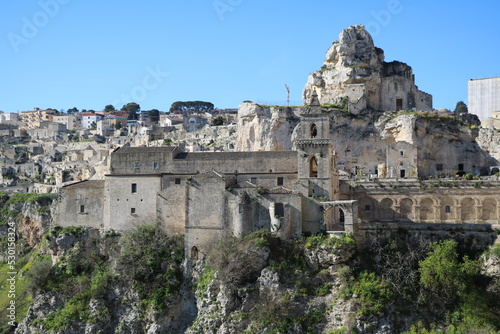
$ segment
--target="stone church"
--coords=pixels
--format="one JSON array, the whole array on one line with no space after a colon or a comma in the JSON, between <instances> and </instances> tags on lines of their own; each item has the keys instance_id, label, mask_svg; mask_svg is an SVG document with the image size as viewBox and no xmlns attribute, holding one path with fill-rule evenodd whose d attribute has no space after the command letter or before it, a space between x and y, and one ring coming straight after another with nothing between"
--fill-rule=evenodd
<instances>
[{"instance_id":1,"label":"stone church","mask_svg":"<svg viewBox=\"0 0 500 334\"><path fill-rule=\"evenodd\" d=\"M233 152L183 152L177 147L122 147L111 153L110 172L102 181L89 180L62 187L58 221L61 226L86 226L101 229L127 230L138 224L159 224L170 234L185 234L187 247L193 254L204 253L217 241L231 235L242 236L258 229L269 229L286 238L328 230L333 231L352 231L357 215L356 201L347 200L339 201L339 180L336 168L336 158L329 136L329 118L321 112L319 103L303 109L301 114L303 129L296 143L298 149L293 151Z\"/></svg>"}]
</instances>

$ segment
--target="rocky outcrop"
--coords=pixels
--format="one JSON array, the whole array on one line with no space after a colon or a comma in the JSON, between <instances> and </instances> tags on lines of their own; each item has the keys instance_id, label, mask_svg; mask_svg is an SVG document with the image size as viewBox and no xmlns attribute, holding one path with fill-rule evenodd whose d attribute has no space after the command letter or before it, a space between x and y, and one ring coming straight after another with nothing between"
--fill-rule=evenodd
<instances>
[{"instance_id":1,"label":"rocky outcrop","mask_svg":"<svg viewBox=\"0 0 500 334\"><path fill-rule=\"evenodd\" d=\"M480 128L478 133L477 140L476 138L478 144L481 149L488 153L490 157L490 164L493 166L500 166L500 131L495 129L487 128Z\"/></svg>"},{"instance_id":2,"label":"rocky outcrop","mask_svg":"<svg viewBox=\"0 0 500 334\"><path fill-rule=\"evenodd\" d=\"M240 105L238 111L238 135L236 143L236 150L241 151L279 151L292 149L291 135L299 120L294 112L294 108L289 107L267 106L263 106L249 102L245 102Z\"/></svg>"},{"instance_id":3,"label":"rocky outcrop","mask_svg":"<svg viewBox=\"0 0 500 334\"><path fill-rule=\"evenodd\" d=\"M384 110L408 110L414 108L418 110L432 110L432 98L429 94L419 91L415 84L411 67L404 63L395 61L391 62L384 62L384 51L375 47L371 36L361 24L344 29L339 36L339 40L332 45L326 54L325 60L321 69L310 74L306 85L303 91L303 100L305 104L310 104L313 94L317 93L320 103L338 105L347 99L348 106L351 113L358 114L365 109Z\"/></svg>"}]
</instances>

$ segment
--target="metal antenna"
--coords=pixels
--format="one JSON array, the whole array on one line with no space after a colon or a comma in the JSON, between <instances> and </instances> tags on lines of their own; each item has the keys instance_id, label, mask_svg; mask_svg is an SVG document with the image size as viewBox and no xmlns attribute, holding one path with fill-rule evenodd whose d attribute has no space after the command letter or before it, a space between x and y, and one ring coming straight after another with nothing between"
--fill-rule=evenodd
<instances>
[{"instance_id":1,"label":"metal antenna","mask_svg":"<svg viewBox=\"0 0 500 334\"><path fill-rule=\"evenodd\" d=\"M291 105L290 104L290 90L288 86L287 85L286 83L285 86L285 87L287 91L287 106Z\"/></svg>"}]
</instances>

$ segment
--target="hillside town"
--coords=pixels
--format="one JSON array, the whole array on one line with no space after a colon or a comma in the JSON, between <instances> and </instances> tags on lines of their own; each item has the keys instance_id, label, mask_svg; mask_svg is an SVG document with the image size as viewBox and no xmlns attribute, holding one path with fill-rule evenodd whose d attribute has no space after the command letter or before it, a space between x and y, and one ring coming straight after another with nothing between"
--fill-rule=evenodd
<instances>
[{"instance_id":1,"label":"hillside town","mask_svg":"<svg viewBox=\"0 0 500 334\"><path fill-rule=\"evenodd\" d=\"M134 147L155 146L170 144L177 144L187 151L212 150L226 150L230 148L235 133L236 109L214 110L199 112L178 110L167 113L158 113L155 119L150 119L148 111L137 111L133 119L129 119L129 114L123 110L105 112L69 110L65 112L52 109L33 108L35 110L16 113L0 112L0 141L2 145L0 153L0 184L3 191L9 193L15 192L56 193L64 184L90 179L102 179L108 171L108 161L110 153L117 148L126 144ZM214 138L219 138L219 144L215 143Z\"/></svg>"}]
</instances>

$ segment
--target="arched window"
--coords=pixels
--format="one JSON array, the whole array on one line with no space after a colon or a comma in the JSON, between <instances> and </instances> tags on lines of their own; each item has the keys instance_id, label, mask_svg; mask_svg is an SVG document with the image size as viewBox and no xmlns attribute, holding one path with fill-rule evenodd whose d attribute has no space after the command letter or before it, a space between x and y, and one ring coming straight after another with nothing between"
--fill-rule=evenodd
<instances>
[{"instance_id":1,"label":"arched window","mask_svg":"<svg viewBox=\"0 0 500 334\"><path fill-rule=\"evenodd\" d=\"M317 128L315 124L313 123L310 128L310 134L311 138L315 138L317 135Z\"/></svg>"},{"instance_id":2,"label":"arched window","mask_svg":"<svg viewBox=\"0 0 500 334\"><path fill-rule=\"evenodd\" d=\"M448 205L446 205L445 208L445 213L451 213L451 207Z\"/></svg>"},{"instance_id":3,"label":"arched window","mask_svg":"<svg viewBox=\"0 0 500 334\"><path fill-rule=\"evenodd\" d=\"M318 177L318 164L315 156L313 156L310 161L309 177Z\"/></svg>"}]
</instances>

